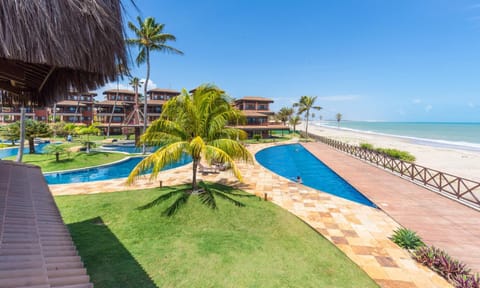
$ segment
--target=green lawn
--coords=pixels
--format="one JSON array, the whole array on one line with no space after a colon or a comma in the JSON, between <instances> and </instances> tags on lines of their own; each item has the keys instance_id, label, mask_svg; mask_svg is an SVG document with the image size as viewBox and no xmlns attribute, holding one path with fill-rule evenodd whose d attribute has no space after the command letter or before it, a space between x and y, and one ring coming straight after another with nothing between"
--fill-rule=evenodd
<instances>
[{"instance_id":1,"label":"green lawn","mask_svg":"<svg viewBox=\"0 0 480 288\"><path fill-rule=\"evenodd\" d=\"M40 166L43 172L59 171L64 170L75 169L94 166L111 163L122 159L129 156L128 155L120 153L99 152L93 151L88 154L84 152L72 152L69 157L65 154L60 154L60 161L56 163L54 154L24 154L21 162L39 166ZM4 158L7 160L15 160L16 156Z\"/></svg>"},{"instance_id":2,"label":"green lawn","mask_svg":"<svg viewBox=\"0 0 480 288\"><path fill-rule=\"evenodd\" d=\"M146 204L173 188L153 189L89 195L59 196L55 199L96 288L107 287L379 287L339 250L308 226L291 214L271 203L254 198L238 198L248 206L240 208L218 199L219 209L214 211L202 205L196 196L191 196L188 204L173 217L160 216L162 212L173 199L152 208L140 211L135 208Z\"/></svg>"}]
</instances>

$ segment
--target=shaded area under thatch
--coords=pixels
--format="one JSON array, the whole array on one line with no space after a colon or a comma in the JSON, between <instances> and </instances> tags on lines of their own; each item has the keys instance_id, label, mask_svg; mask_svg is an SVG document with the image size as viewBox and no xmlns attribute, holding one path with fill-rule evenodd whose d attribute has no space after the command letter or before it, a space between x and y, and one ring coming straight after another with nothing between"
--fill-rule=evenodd
<instances>
[{"instance_id":1,"label":"shaded area under thatch","mask_svg":"<svg viewBox=\"0 0 480 288\"><path fill-rule=\"evenodd\" d=\"M0 89L20 95L31 102L43 105L48 104L61 97L71 89L82 91L89 91L116 79L117 73L116 67L118 63L126 64L127 60L124 37L120 0L1 0L0 5Z\"/></svg>"}]
</instances>

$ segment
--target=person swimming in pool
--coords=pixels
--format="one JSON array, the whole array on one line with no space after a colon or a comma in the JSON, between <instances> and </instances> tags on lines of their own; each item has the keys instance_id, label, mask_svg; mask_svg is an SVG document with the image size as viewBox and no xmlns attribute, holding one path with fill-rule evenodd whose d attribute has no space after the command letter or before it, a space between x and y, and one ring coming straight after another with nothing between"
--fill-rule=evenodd
<instances>
[{"instance_id":1,"label":"person swimming in pool","mask_svg":"<svg viewBox=\"0 0 480 288\"><path fill-rule=\"evenodd\" d=\"M300 176L297 176L296 181L297 183L302 184L302 180Z\"/></svg>"}]
</instances>

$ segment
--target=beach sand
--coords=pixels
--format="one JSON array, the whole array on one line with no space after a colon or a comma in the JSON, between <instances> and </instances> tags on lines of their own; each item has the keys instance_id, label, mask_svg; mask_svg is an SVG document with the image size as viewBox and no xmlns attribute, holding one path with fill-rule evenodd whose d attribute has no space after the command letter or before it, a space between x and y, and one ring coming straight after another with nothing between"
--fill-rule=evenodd
<instances>
[{"instance_id":1,"label":"beach sand","mask_svg":"<svg viewBox=\"0 0 480 288\"><path fill-rule=\"evenodd\" d=\"M341 141L348 144L357 145L360 143L369 143L375 146L373 147L392 148L407 151L416 157L415 163L429 168L476 181L480 181L480 152L474 151L463 150L452 148L430 146L416 143L412 140L398 137L380 135L320 126L309 124L309 133L318 135ZM304 130L304 126L299 128Z\"/></svg>"}]
</instances>

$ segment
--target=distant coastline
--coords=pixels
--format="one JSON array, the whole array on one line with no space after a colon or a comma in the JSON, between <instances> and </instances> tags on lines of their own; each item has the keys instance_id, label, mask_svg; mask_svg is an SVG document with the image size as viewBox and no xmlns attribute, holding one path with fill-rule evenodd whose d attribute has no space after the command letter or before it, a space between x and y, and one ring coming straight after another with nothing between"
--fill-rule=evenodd
<instances>
[{"instance_id":1,"label":"distant coastline","mask_svg":"<svg viewBox=\"0 0 480 288\"><path fill-rule=\"evenodd\" d=\"M441 122L392 122L370 121L342 121L338 129L336 121L313 121L312 124L318 127L322 127L334 128L341 130L392 137L403 139L415 144L444 148L448 148L472 151L480 151L480 123Z\"/></svg>"}]
</instances>

